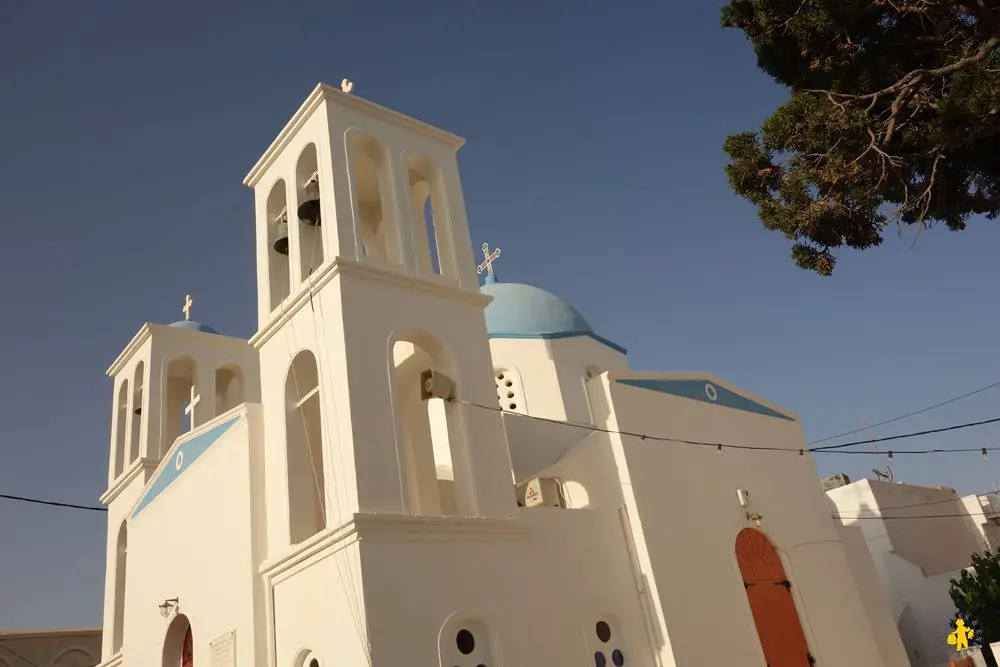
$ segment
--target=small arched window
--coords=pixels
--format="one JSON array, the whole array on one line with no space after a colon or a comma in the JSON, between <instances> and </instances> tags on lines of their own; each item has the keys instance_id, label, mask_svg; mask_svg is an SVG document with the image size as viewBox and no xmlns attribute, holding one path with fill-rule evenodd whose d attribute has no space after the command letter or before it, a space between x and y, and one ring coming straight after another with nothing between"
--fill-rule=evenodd
<instances>
[{"instance_id":1,"label":"small arched window","mask_svg":"<svg viewBox=\"0 0 1000 667\"><path fill-rule=\"evenodd\" d=\"M492 667L496 664L493 640L489 628L481 620L470 618L448 620L439 633L439 656L442 665L453 665L457 667Z\"/></svg>"}]
</instances>

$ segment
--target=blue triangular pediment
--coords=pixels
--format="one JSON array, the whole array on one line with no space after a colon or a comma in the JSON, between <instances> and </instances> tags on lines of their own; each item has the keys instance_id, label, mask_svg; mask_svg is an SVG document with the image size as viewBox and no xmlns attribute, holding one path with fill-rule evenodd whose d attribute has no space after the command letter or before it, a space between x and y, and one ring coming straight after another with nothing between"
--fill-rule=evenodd
<instances>
[{"instance_id":1,"label":"blue triangular pediment","mask_svg":"<svg viewBox=\"0 0 1000 667\"><path fill-rule=\"evenodd\" d=\"M786 420L793 420L793 418L706 379L664 379L642 378L623 378L615 380L617 383L702 402L738 410Z\"/></svg>"},{"instance_id":2,"label":"blue triangular pediment","mask_svg":"<svg viewBox=\"0 0 1000 667\"><path fill-rule=\"evenodd\" d=\"M132 513L131 519L137 515L151 503L177 479L203 454L237 423L244 416L240 414L214 426L209 429L175 445L160 464L160 469L140 499Z\"/></svg>"}]
</instances>

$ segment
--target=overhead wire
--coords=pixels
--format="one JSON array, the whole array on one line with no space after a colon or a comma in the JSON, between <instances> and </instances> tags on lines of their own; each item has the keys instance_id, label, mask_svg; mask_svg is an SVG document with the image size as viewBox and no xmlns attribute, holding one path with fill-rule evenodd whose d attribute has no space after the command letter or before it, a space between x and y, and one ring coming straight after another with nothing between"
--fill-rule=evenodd
<instances>
[{"instance_id":1,"label":"overhead wire","mask_svg":"<svg viewBox=\"0 0 1000 667\"><path fill-rule=\"evenodd\" d=\"M715 448L719 451L726 449L795 453L801 455L805 453L878 456L919 455L978 452L984 454L993 451L1000 451L1000 447L980 447L913 449L878 452L866 450L845 451L846 447L870 444L870 440L862 440L821 447L795 448L703 441L602 428L594 425L533 415L518 414L518 418L522 418L562 425L589 431L637 438L644 441L649 440ZM1000 417L985 420L963 423L940 428L901 434L880 438L880 442L910 438L980 426L1000 422ZM0 499L57 507L100 512L107 512L107 507L91 506L0 493ZM501 413L508 413L498 406L489 406L469 401L458 401L469 406Z\"/></svg>"},{"instance_id":2,"label":"overhead wire","mask_svg":"<svg viewBox=\"0 0 1000 667\"><path fill-rule=\"evenodd\" d=\"M926 407L879 422L836 434L827 436L810 442L809 444L813 445L864 431L868 429L892 423L948 405L983 392L1000 386L1000 381L999 381L972 391Z\"/></svg>"},{"instance_id":3,"label":"overhead wire","mask_svg":"<svg viewBox=\"0 0 1000 667\"><path fill-rule=\"evenodd\" d=\"M589 431L637 438L643 441L649 440L715 448L720 451L725 449L785 452L803 455L807 452L812 453L849 454L873 456L883 456L925 454L1000 451L1000 447L940 448L880 452L867 450L843 451L847 447L871 444L871 439L859 440L830 446L797 448L704 441L603 428L596 425L531 415L518 414L518 418L523 418L568 426ZM879 438L880 442L909 438L975 427L1000 422L1000 417L980 421L963 423L940 428L901 434ZM502 413L508 413L499 406L490 406L468 401L458 401L464 404L481 409Z\"/></svg>"},{"instance_id":4,"label":"overhead wire","mask_svg":"<svg viewBox=\"0 0 1000 667\"><path fill-rule=\"evenodd\" d=\"M65 508L102 512L108 512L107 507L94 506L90 506L39 499L13 495L7 494L0 494L0 499L12 500L26 503Z\"/></svg>"}]
</instances>

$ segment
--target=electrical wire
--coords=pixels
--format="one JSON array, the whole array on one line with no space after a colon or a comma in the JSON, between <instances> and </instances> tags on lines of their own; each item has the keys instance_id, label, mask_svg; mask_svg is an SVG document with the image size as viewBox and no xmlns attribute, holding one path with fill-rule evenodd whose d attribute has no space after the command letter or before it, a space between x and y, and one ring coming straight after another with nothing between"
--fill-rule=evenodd
<instances>
[{"instance_id":1,"label":"electrical wire","mask_svg":"<svg viewBox=\"0 0 1000 667\"><path fill-rule=\"evenodd\" d=\"M883 437L878 438L879 444L889 441L957 430L1000 422L1000 417L974 422L969 422L951 426L908 433L899 435ZM871 444L872 439L867 439L840 444L809 448L809 451L816 452L839 450L847 447L865 444ZM984 448L968 448L964 449L938 450L923 450L927 453L936 453L940 451L980 451ZM985 448L989 452L998 448ZM867 452L871 454L880 454L880 452ZM916 453L911 449L909 453Z\"/></svg>"},{"instance_id":2,"label":"electrical wire","mask_svg":"<svg viewBox=\"0 0 1000 667\"><path fill-rule=\"evenodd\" d=\"M893 520L916 519L951 518L972 518L978 516L986 516L982 513L955 513L951 514L927 515L893 516L881 516L877 515L844 517L837 514L831 516L836 519L847 521L864 520Z\"/></svg>"},{"instance_id":3,"label":"electrical wire","mask_svg":"<svg viewBox=\"0 0 1000 667\"><path fill-rule=\"evenodd\" d=\"M809 444L813 445L846 436L855 434L868 429L896 422L920 414L942 407L994 388L1000 386L1000 382L995 382L989 385L924 408L917 410L889 419L880 422L811 441Z\"/></svg>"},{"instance_id":4,"label":"electrical wire","mask_svg":"<svg viewBox=\"0 0 1000 667\"><path fill-rule=\"evenodd\" d=\"M107 507L89 506L45 500L5 494L0 494L0 499L4 499L17 501L31 504L35 504L65 508L76 509L100 512L107 512Z\"/></svg>"},{"instance_id":5,"label":"electrical wire","mask_svg":"<svg viewBox=\"0 0 1000 667\"><path fill-rule=\"evenodd\" d=\"M870 440L862 440L826 446L792 449L781 447L702 441L608 429L593 425L532 415L518 414L518 417L577 428L591 432L598 432L638 438L643 441L647 440L676 443L715 448L720 452L724 449L747 450L796 453L802 457L805 452L825 454L860 455L874 456L917 455L972 452L979 452L983 454L993 451L1000 451L1000 447L940 448L878 452L863 450L844 451L847 447L870 444ZM1000 422L1000 417L980 421L963 423L940 428L901 434L879 438L880 442L910 438L980 426ZM81 505L5 494L0 494L0 499L64 508L101 512L107 512L107 508L103 507ZM498 406L489 406L469 401L457 401L465 405L498 413L508 413Z\"/></svg>"},{"instance_id":6,"label":"electrical wire","mask_svg":"<svg viewBox=\"0 0 1000 667\"><path fill-rule=\"evenodd\" d=\"M805 452L815 453L848 454L872 456L882 456L926 454L972 452L986 453L992 451L1000 451L1000 447L980 447L968 448L905 450L881 452L866 450L842 451L847 447L871 444L870 439L820 447L795 448L702 441L608 429L594 425L518 413L519 417L578 428L589 431L638 438L643 441L647 440L685 444L715 448L720 451L724 449L751 450L796 453L803 456ZM940 428L901 434L879 438L880 442L916 437L938 433L958 430L1000 422L1000 417L980 421L964 423ZM497 406L489 406L469 401L457 401L466 405L495 412L511 414Z\"/></svg>"}]
</instances>

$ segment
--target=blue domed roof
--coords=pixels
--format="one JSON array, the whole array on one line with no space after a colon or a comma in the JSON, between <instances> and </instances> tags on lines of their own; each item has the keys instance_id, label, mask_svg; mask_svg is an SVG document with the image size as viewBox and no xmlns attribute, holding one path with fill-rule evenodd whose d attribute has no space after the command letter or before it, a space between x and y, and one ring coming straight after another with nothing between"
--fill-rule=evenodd
<instances>
[{"instance_id":1,"label":"blue domed roof","mask_svg":"<svg viewBox=\"0 0 1000 667\"><path fill-rule=\"evenodd\" d=\"M218 335L220 333L208 326L193 320L181 320L169 324L170 327L184 329Z\"/></svg>"},{"instance_id":2,"label":"blue domed roof","mask_svg":"<svg viewBox=\"0 0 1000 667\"><path fill-rule=\"evenodd\" d=\"M624 349L595 334L591 326L578 311L558 296L531 285L494 281L489 280L480 288L481 292L494 298L485 310L487 332L490 338L530 338L553 339L580 336L588 336L623 353Z\"/></svg>"}]
</instances>

